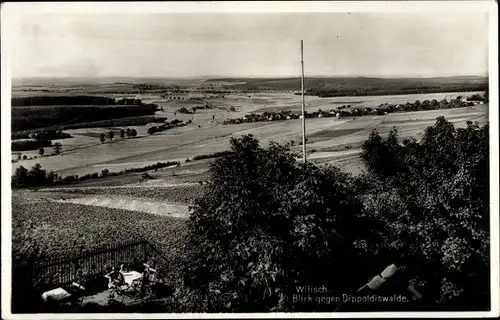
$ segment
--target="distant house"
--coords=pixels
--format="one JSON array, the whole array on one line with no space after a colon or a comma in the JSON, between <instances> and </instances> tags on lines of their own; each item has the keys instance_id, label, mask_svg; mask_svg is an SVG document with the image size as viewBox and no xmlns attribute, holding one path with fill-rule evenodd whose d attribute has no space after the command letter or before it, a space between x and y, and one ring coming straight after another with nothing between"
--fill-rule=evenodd
<instances>
[{"instance_id":1,"label":"distant house","mask_svg":"<svg viewBox=\"0 0 500 320\"><path fill-rule=\"evenodd\" d=\"M318 118L322 118L324 116L320 113L318 116Z\"/></svg>"},{"instance_id":2,"label":"distant house","mask_svg":"<svg viewBox=\"0 0 500 320\"><path fill-rule=\"evenodd\" d=\"M292 118L288 115L286 118L286 120L290 120Z\"/></svg>"}]
</instances>

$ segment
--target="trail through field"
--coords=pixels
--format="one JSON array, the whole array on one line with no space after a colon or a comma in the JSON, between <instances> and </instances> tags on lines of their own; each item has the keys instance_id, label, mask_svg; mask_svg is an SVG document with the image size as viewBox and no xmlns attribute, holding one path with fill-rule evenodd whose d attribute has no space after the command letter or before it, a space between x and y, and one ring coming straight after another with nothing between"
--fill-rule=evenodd
<instances>
[{"instance_id":1,"label":"trail through field","mask_svg":"<svg viewBox=\"0 0 500 320\"><path fill-rule=\"evenodd\" d=\"M188 205L183 204L171 203L160 201L155 201L150 199L138 198L134 198L122 196L98 195L92 195L90 196L80 196L75 198L65 199L47 199L49 200L61 203L65 203L78 204L101 207L128 210L174 217L179 218L189 218L189 212Z\"/></svg>"},{"instance_id":2,"label":"trail through field","mask_svg":"<svg viewBox=\"0 0 500 320\"><path fill-rule=\"evenodd\" d=\"M133 184L114 186L89 186L85 187L51 188L43 188L38 191L44 192L48 192L55 191L60 192L82 190L101 190L118 189L141 188L152 188L167 187L165 188L173 187L198 186L200 183L174 183L176 184L167 183L162 180L153 180L155 181L147 184Z\"/></svg>"}]
</instances>

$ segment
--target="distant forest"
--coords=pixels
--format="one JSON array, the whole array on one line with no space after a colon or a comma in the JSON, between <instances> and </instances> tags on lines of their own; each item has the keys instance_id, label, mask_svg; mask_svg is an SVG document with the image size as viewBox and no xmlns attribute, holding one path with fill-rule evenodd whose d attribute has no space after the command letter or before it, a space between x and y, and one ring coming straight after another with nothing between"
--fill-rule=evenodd
<instances>
[{"instance_id":1,"label":"distant forest","mask_svg":"<svg viewBox=\"0 0 500 320\"><path fill-rule=\"evenodd\" d=\"M408 94L469 91L483 91L487 89L488 85L488 77L483 77L470 76L466 77L421 78L369 78L365 77L351 78L323 78L321 77L305 78L305 86L307 95L316 95L325 97L334 96L355 96L378 95ZM295 78L228 78L210 79L206 82L214 82L218 81L231 82L235 83L229 87L234 89L248 91L273 90L300 90L300 77Z\"/></svg>"},{"instance_id":2,"label":"distant forest","mask_svg":"<svg viewBox=\"0 0 500 320\"><path fill-rule=\"evenodd\" d=\"M134 117L153 116L159 107L154 104L143 104L141 100L131 99L122 99L115 102L113 98L86 96L54 96L50 97L38 97L12 98L12 131L32 130L38 128L59 127L59 129L66 128L70 125L100 121Z\"/></svg>"}]
</instances>

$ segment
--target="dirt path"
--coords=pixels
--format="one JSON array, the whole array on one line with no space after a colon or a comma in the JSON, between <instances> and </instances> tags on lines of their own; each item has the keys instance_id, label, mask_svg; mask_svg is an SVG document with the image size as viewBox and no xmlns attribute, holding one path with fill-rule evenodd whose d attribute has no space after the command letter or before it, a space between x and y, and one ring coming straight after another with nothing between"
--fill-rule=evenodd
<instances>
[{"instance_id":1,"label":"dirt path","mask_svg":"<svg viewBox=\"0 0 500 320\"><path fill-rule=\"evenodd\" d=\"M129 210L152 214L154 214L187 219L189 216L189 206L185 204L172 203L141 198L133 198L125 196L95 195L78 195L77 197L67 198L58 198L60 197L52 198L46 197L47 200L60 203L67 203L101 207L108 208Z\"/></svg>"}]
</instances>

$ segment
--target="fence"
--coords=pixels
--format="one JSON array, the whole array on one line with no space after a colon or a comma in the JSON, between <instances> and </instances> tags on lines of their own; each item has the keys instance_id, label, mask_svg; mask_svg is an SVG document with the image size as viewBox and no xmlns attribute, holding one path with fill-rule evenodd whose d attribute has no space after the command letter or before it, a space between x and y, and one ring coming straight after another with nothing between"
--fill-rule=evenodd
<instances>
[{"instance_id":1,"label":"fence","mask_svg":"<svg viewBox=\"0 0 500 320\"><path fill-rule=\"evenodd\" d=\"M102 274L107 271L111 267L118 266L122 264L126 265L138 260L140 261L157 260L158 258L165 260L164 256L155 246L146 240L135 240L106 246L89 251L83 251L57 255L45 260L37 262L34 267L35 273L33 278L34 286L41 290L49 289L68 284L74 281L78 281L83 275L88 276Z\"/></svg>"}]
</instances>

